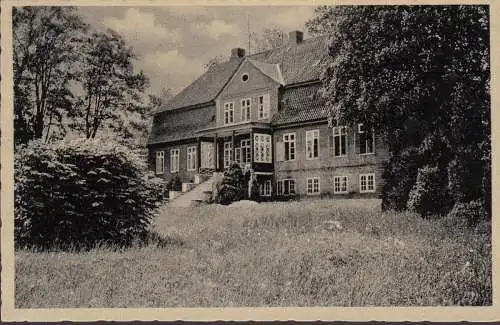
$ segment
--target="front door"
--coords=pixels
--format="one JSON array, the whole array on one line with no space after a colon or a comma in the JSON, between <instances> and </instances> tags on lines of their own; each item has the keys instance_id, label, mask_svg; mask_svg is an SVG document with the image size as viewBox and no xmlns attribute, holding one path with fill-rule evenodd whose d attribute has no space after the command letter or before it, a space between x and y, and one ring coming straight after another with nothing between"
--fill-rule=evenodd
<instances>
[{"instance_id":1,"label":"front door","mask_svg":"<svg viewBox=\"0 0 500 325\"><path fill-rule=\"evenodd\" d=\"M214 163L214 144L211 142L201 142L201 168L204 169L213 169L215 168Z\"/></svg>"}]
</instances>

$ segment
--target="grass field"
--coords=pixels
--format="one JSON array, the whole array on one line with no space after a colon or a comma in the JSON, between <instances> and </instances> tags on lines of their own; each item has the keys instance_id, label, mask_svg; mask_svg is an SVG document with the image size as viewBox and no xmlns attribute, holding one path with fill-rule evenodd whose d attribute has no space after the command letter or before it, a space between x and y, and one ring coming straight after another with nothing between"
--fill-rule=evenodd
<instances>
[{"instance_id":1,"label":"grass field","mask_svg":"<svg viewBox=\"0 0 500 325\"><path fill-rule=\"evenodd\" d=\"M319 200L285 203L264 203L243 207L214 205L195 208L160 209L153 230L167 239L164 245L153 244L124 249L100 247L87 252L37 252L22 250L16 252L16 285L15 300L17 308L46 307L173 307L258 306L345 306L480 304L491 304L491 248L489 236L480 234L475 230L463 230L447 227L441 220L425 220L411 214L380 212L377 200ZM338 221L341 227L331 230L327 221Z\"/></svg>"}]
</instances>

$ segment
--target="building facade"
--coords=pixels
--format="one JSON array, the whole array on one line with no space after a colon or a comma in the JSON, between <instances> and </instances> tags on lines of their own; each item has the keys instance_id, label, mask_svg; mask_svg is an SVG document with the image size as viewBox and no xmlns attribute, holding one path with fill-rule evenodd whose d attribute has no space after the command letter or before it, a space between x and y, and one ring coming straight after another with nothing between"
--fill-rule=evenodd
<instances>
[{"instance_id":1,"label":"building facade","mask_svg":"<svg viewBox=\"0 0 500 325\"><path fill-rule=\"evenodd\" d=\"M363 124L349 125L334 125L324 100L319 93L321 73L330 59L328 53L328 37L320 37L303 40L303 34L299 31L290 32L290 42L282 47L246 56L244 49L233 49L229 60L206 72L177 95L156 113L148 145L150 166L158 174L170 180L177 175L182 182L193 182L195 174L208 174L225 169L233 163L237 163L245 170L255 175L259 185L261 196L275 199L305 196L373 197L379 193L382 185L382 165L388 156L387 147L375 131L364 129Z\"/></svg>"}]
</instances>

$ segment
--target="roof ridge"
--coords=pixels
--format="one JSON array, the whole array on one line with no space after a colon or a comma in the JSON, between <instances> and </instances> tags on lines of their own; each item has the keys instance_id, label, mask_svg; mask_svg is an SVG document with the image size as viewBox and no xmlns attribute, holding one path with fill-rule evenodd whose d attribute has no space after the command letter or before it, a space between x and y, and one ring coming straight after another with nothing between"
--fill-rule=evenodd
<instances>
[{"instance_id":1,"label":"roof ridge","mask_svg":"<svg viewBox=\"0 0 500 325\"><path fill-rule=\"evenodd\" d=\"M280 46L268 49L258 52L247 55L246 57L256 56L264 53L280 49L287 47L289 47L289 43L287 43ZM294 45L296 46L301 45L308 42L322 38L324 38L332 36L333 35L325 34L324 35L320 35L318 36L312 37L302 40L303 41Z\"/></svg>"}]
</instances>

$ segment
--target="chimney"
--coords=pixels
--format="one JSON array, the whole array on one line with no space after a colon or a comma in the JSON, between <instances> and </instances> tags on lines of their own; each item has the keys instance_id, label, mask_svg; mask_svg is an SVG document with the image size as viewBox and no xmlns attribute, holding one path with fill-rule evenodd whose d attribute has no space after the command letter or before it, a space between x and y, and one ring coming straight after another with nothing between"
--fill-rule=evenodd
<instances>
[{"instance_id":1,"label":"chimney","mask_svg":"<svg viewBox=\"0 0 500 325\"><path fill-rule=\"evenodd\" d=\"M245 55L245 49L239 48L233 48L231 51L231 55L230 59L232 60L238 58L243 58Z\"/></svg>"},{"instance_id":2,"label":"chimney","mask_svg":"<svg viewBox=\"0 0 500 325\"><path fill-rule=\"evenodd\" d=\"M292 45L296 45L302 43L303 39L303 32L302 32L298 30L294 30L296 31L291 31L289 34L289 44Z\"/></svg>"}]
</instances>

